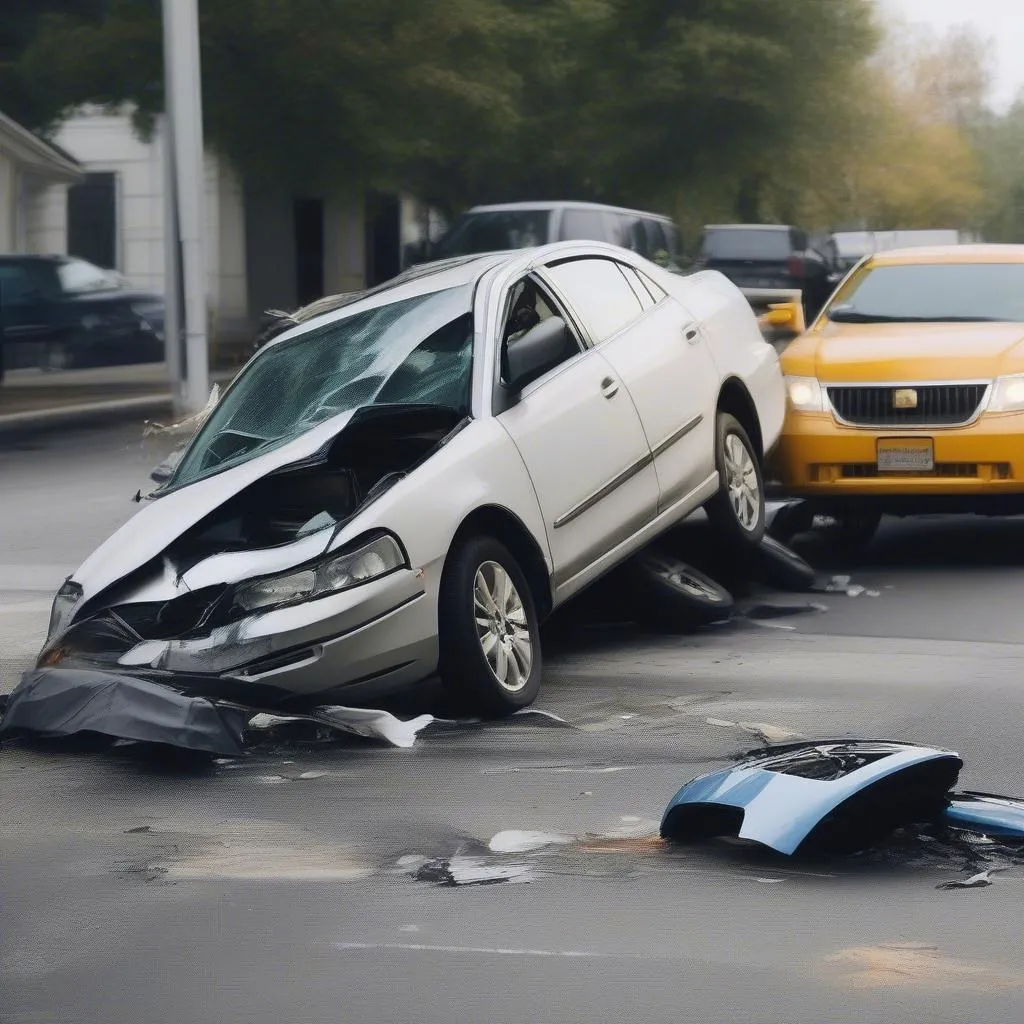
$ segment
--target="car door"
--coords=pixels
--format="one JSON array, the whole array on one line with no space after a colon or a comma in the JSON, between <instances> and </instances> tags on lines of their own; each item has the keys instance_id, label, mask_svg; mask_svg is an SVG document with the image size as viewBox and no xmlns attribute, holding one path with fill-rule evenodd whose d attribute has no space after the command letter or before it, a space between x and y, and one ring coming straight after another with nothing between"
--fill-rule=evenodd
<instances>
[{"instance_id":1,"label":"car door","mask_svg":"<svg viewBox=\"0 0 1024 1024\"><path fill-rule=\"evenodd\" d=\"M527 284L536 296L534 323L559 315L570 325L573 341L564 361L522 390L496 417L516 445L532 480L545 521L553 563L553 587L563 586L656 516L659 492L646 436L628 391L602 353L585 345L571 315L535 277L515 283L507 295L500 343L509 344L521 287Z\"/></svg>"},{"instance_id":2,"label":"car door","mask_svg":"<svg viewBox=\"0 0 1024 1024\"><path fill-rule=\"evenodd\" d=\"M39 284L22 264L13 261L0 261L0 306L2 310L6 341L12 343L50 340L51 325L46 302Z\"/></svg>"},{"instance_id":3,"label":"car door","mask_svg":"<svg viewBox=\"0 0 1024 1024\"><path fill-rule=\"evenodd\" d=\"M562 261L545 269L558 290L578 312L595 345L630 392L652 453L659 484L659 511L668 508L693 491L714 472L714 438L718 377L701 324L647 275L612 259L589 257ZM638 316L623 324L607 313L618 295L636 296Z\"/></svg>"}]
</instances>

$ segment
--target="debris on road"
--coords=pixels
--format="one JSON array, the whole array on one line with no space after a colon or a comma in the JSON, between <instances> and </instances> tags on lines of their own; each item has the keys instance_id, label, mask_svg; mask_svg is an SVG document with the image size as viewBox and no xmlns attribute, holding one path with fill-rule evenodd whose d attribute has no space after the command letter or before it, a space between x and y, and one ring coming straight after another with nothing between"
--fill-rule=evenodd
<instances>
[{"instance_id":1,"label":"debris on road","mask_svg":"<svg viewBox=\"0 0 1024 1024\"><path fill-rule=\"evenodd\" d=\"M452 887L506 883L528 883L534 879L529 865L515 864L489 864L482 858L456 855L449 858L429 860L421 864L411 873L416 881L431 882L443 887Z\"/></svg>"},{"instance_id":2,"label":"debris on road","mask_svg":"<svg viewBox=\"0 0 1024 1024\"><path fill-rule=\"evenodd\" d=\"M946 806L946 795L956 781L963 762L954 752L894 742L850 740L813 743L805 742L783 745L687 783L670 802L661 822L662 837L686 841L728 836L753 841L783 854L849 852L866 847L909 821L935 819Z\"/></svg>"},{"instance_id":3,"label":"debris on road","mask_svg":"<svg viewBox=\"0 0 1024 1024\"><path fill-rule=\"evenodd\" d=\"M243 732L247 715L236 707L218 704L201 697L187 695L168 686L125 675L83 669L45 668L26 672L11 696L0 720L0 739L27 732L45 738L67 737L82 733L94 733L115 739L170 746L218 756L240 756L243 752Z\"/></svg>"},{"instance_id":4,"label":"debris on road","mask_svg":"<svg viewBox=\"0 0 1024 1024\"><path fill-rule=\"evenodd\" d=\"M965 792L956 794L943 814L943 823L952 828L972 831L988 837L995 836L1006 839L1024 840L1024 801L1010 799L983 793Z\"/></svg>"},{"instance_id":5,"label":"debris on road","mask_svg":"<svg viewBox=\"0 0 1024 1024\"><path fill-rule=\"evenodd\" d=\"M248 728L259 731L267 730L296 723L314 723L332 729L371 739L381 740L398 748L410 748L414 745L417 734L436 720L433 715L425 714L408 721L403 721L386 711L338 706L324 706L316 708L307 714L284 715L261 713L255 715L248 721Z\"/></svg>"},{"instance_id":6,"label":"debris on road","mask_svg":"<svg viewBox=\"0 0 1024 1024\"><path fill-rule=\"evenodd\" d=\"M526 830L506 830L496 834L488 843L488 848L494 853L521 853L534 851L552 845L561 845L573 842L573 837L565 835Z\"/></svg>"},{"instance_id":7,"label":"debris on road","mask_svg":"<svg viewBox=\"0 0 1024 1024\"><path fill-rule=\"evenodd\" d=\"M1002 870L1002 868L995 867L987 869L972 876L966 879L949 881L938 884L936 888L942 890L973 888L985 887L992 884L991 875L996 872Z\"/></svg>"}]
</instances>

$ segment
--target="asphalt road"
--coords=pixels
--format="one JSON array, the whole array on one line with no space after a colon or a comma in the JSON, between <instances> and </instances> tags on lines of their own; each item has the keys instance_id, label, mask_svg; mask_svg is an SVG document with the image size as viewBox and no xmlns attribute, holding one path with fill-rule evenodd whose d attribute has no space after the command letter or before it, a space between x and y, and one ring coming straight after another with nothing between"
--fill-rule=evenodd
<instances>
[{"instance_id":1,"label":"asphalt road","mask_svg":"<svg viewBox=\"0 0 1024 1024\"><path fill-rule=\"evenodd\" d=\"M966 760L961 786L1022 796L1020 607L1024 522L962 519L889 523L857 561L814 547L823 585L841 573L866 592L783 595L756 590L746 603L785 605L793 614L686 637L656 636L629 626L549 630L545 687L537 706L563 717L524 716L502 724L429 726L410 751L353 739L332 745L273 745L242 761L189 770L108 752L40 750L8 743L0 754L0 1022L362 1022L851 1022L1016 1020L1024 1003L1024 953L1019 939L1024 870L988 847L957 847L911 832L857 858L791 863L728 844L666 849L649 835L679 785L769 738L850 735L901 738L955 748ZM133 508L129 500L168 448L132 426L0 439L0 689L9 689L41 643L52 590ZM412 877L425 858L451 858L523 875L507 883L459 888ZM565 840L531 854L493 854L486 844L509 828L557 833ZM935 889L986 865L1006 867L985 889ZM436 709L437 694L428 684L396 710Z\"/></svg>"}]
</instances>

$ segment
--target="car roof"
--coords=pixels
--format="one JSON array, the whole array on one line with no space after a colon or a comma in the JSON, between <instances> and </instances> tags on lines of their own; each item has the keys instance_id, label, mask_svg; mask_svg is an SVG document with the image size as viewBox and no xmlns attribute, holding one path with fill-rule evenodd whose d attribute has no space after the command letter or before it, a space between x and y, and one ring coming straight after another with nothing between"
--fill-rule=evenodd
<instances>
[{"instance_id":1,"label":"car roof","mask_svg":"<svg viewBox=\"0 0 1024 1024\"><path fill-rule=\"evenodd\" d=\"M870 265L953 264L1010 263L1024 262L1024 245L985 243L906 248L882 251L870 256Z\"/></svg>"},{"instance_id":2,"label":"car roof","mask_svg":"<svg viewBox=\"0 0 1024 1024\"><path fill-rule=\"evenodd\" d=\"M521 201L508 203L479 205L470 208L466 213L475 213L536 210L541 211L551 211L557 209L581 209L631 214L672 223L672 219L666 215L653 212L605 204L581 201Z\"/></svg>"},{"instance_id":3,"label":"car roof","mask_svg":"<svg viewBox=\"0 0 1024 1024\"><path fill-rule=\"evenodd\" d=\"M274 311L278 322L269 324L261 335L262 344L269 345L292 336L295 329L321 325L343 317L338 314L350 307L369 309L406 298L474 283L489 271L504 265L519 266L525 274L536 260L553 260L562 255L583 257L590 255L614 258L636 257L631 251L599 241L574 240L547 244L543 246L477 254L417 265L374 287L360 291L325 297L290 313Z\"/></svg>"},{"instance_id":4,"label":"car roof","mask_svg":"<svg viewBox=\"0 0 1024 1024\"><path fill-rule=\"evenodd\" d=\"M706 224L703 229L706 231L711 230L721 231L724 230L751 230L774 231L788 231L793 230L792 225L770 224L761 224L752 223L748 224Z\"/></svg>"}]
</instances>

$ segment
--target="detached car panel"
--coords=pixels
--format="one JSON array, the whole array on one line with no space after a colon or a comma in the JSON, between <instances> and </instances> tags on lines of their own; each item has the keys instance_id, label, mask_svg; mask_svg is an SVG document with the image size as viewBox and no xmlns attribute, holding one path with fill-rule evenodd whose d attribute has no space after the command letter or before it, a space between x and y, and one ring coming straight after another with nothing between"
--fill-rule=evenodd
<instances>
[{"instance_id":1,"label":"detached car panel","mask_svg":"<svg viewBox=\"0 0 1024 1024\"><path fill-rule=\"evenodd\" d=\"M784 392L778 361L739 292L717 273L682 279L622 249L595 243L565 243L538 250L484 256L415 268L385 285L281 320L282 331L259 350L213 407L165 484L146 497L139 512L91 556L58 593L40 665L76 664L241 690L260 686L265 698L349 699L349 688L405 683L438 672L467 702L499 715L530 703L540 683L539 621L556 606L717 493L724 440L734 437L748 470L734 489L760 487L753 466L779 436ZM736 542L756 544L763 532L763 493L743 492L757 500L743 523L731 498L708 510Z\"/></svg>"},{"instance_id":2,"label":"detached car panel","mask_svg":"<svg viewBox=\"0 0 1024 1024\"><path fill-rule=\"evenodd\" d=\"M946 795L958 777L962 762L957 753L893 742L856 740L792 744L743 762L737 766L693 779L674 796L663 817L660 834L671 839L692 840L724 835L750 840L786 855L862 848L899 825L936 818L946 805Z\"/></svg>"}]
</instances>

